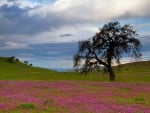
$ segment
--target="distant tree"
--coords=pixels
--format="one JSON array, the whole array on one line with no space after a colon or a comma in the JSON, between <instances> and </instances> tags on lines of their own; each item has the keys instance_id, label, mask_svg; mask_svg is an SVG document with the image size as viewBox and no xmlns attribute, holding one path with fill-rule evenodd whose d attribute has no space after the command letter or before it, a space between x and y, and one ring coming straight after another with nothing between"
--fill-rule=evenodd
<instances>
[{"instance_id":1,"label":"distant tree","mask_svg":"<svg viewBox=\"0 0 150 113\"><path fill-rule=\"evenodd\" d=\"M28 61L23 61L25 62L23 63L28 65Z\"/></svg>"},{"instance_id":2,"label":"distant tree","mask_svg":"<svg viewBox=\"0 0 150 113\"><path fill-rule=\"evenodd\" d=\"M20 61L17 57L16 60L18 63Z\"/></svg>"},{"instance_id":3,"label":"distant tree","mask_svg":"<svg viewBox=\"0 0 150 113\"><path fill-rule=\"evenodd\" d=\"M90 39L82 41L79 42L79 49L76 55L74 55L74 67L78 67L76 68L79 69L80 72L86 73L88 72L95 67L100 66L98 65L103 65L105 68L109 73L110 82L115 80L115 76L114 72L112 68L112 64L115 63L120 64L120 58L122 58L123 54L126 53L135 58L139 58L141 55L140 51L141 45L140 41L137 38L137 36L136 31L134 31L132 26L128 25L121 26L119 22L111 22L107 24L105 24L101 29L100 28L98 33L97 33Z\"/></svg>"},{"instance_id":4,"label":"distant tree","mask_svg":"<svg viewBox=\"0 0 150 113\"><path fill-rule=\"evenodd\" d=\"M30 64L28 65L32 67L33 64Z\"/></svg>"},{"instance_id":5,"label":"distant tree","mask_svg":"<svg viewBox=\"0 0 150 113\"><path fill-rule=\"evenodd\" d=\"M7 60L8 63L14 63L15 59L15 56L11 56L13 57L9 57Z\"/></svg>"}]
</instances>

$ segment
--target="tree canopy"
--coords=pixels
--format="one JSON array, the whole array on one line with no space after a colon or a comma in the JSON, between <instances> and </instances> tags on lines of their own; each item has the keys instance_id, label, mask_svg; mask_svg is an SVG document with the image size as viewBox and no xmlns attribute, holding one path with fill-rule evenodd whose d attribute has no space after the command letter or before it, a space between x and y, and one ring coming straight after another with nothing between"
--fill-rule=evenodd
<instances>
[{"instance_id":1,"label":"tree canopy","mask_svg":"<svg viewBox=\"0 0 150 113\"><path fill-rule=\"evenodd\" d=\"M98 66L102 65L106 68L109 73L110 77L110 81L114 81L115 79L115 75L112 68L112 64L115 63L120 64L120 60L124 55L122 54L126 53L130 56L135 58L139 58L141 55L140 51L141 45L141 44L138 38L137 37L138 35L131 25L125 25L121 26L119 22L111 22L107 24L105 24L100 30L99 28L99 32L94 35L91 39L80 41L78 45L79 45L78 51L76 55L74 55L74 67L75 67L79 68L80 72L86 73L90 71L95 68L100 67Z\"/></svg>"}]
</instances>

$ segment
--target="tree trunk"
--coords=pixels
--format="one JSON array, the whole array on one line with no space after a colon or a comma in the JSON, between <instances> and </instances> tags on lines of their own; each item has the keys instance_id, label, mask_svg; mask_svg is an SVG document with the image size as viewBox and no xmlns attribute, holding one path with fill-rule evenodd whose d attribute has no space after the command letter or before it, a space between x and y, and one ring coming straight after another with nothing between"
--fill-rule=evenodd
<instances>
[{"instance_id":1,"label":"tree trunk","mask_svg":"<svg viewBox=\"0 0 150 113\"><path fill-rule=\"evenodd\" d=\"M108 70L110 79L110 81L115 81L115 75L111 66L108 66Z\"/></svg>"}]
</instances>

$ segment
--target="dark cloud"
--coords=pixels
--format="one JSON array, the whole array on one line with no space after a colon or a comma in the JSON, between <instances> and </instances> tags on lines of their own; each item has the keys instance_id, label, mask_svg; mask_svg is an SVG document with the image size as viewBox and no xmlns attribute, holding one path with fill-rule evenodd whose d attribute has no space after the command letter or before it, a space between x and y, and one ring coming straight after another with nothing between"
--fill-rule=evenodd
<instances>
[{"instance_id":1,"label":"dark cloud","mask_svg":"<svg viewBox=\"0 0 150 113\"><path fill-rule=\"evenodd\" d=\"M65 34L61 34L60 37L66 37L75 36L72 34L67 33Z\"/></svg>"},{"instance_id":2,"label":"dark cloud","mask_svg":"<svg viewBox=\"0 0 150 113\"><path fill-rule=\"evenodd\" d=\"M0 56L14 56L22 60L26 60L33 64L34 65L41 65L39 66L52 65L46 68L53 68L53 65L57 66L57 68L62 68L66 66L61 67L61 65L64 65L64 62L62 61L68 61L68 60L72 63L73 63L72 58L73 60L73 55L76 53L77 49L77 43L66 43L56 44L52 43L54 44L40 44L28 45L28 48L14 49L0 49ZM69 65L65 63L67 67ZM70 64L68 64L72 66L74 65ZM2 46L1 44L0 46ZM43 62L40 62L41 61ZM61 61L63 62L60 62Z\"/></svg>"},{"instance_id":3,"label":"dark cloud","mask_svg":"<svg viewBox=\"0 0 150 113\"><path fill-rule=\"evenodd\" d=\"M76 53L77 49L77 43L51 43L49 44L37 44L30 46L32 48L31 52L32 51L31 53L34 53L35 56L40 56L44 58L44 59L48 59L46 58L53 60L51 59L55 60L54 59L56 60L61 59L72 59L73 55Z\"/></svg>"},{"instance_id":4,"label":"dark cloud","mask_svg":"<svg viewBox=\"0 0 150 113\"><path fill-rule=\"evenodd\" d=\"M28 11L30 10L29 8L25 8L23 9L19 7L19 6L15 4L10 6L5 4L6 5L1 6L0 9L0 16L1 14L0 20L1 18L0 24L1 28L0 26L0 32L1 36L3 34L21 34L27 32L29 32L28 22L29 18L28 15Z\"/></svg>"},{"instance_id":5,"label":"dark cloud","mask_svg":"<svg viewBox=\"0 0 150 113\"><path fill-rule=\"evenodd\" d=\"M81 13L76 9L69 9L63 12L55 10L51 11L53 10L50 8L46 8L44 6L40 6L32 8L28 6L28 7L21 8L19 5L20 4L14 1L19 1L17 0L8 0L8 2L11 2L11 5L5 4L1 6L0 7L0 34L8 34L25 34L23 35L30 34L39 34L46 31L54 30L58 29L63 26L67 26L69 25L73 26L76 24L81 24L82 26L86 24L94 24L102 21L103 20L104 20L103 16L99 16L96 18L93 17L96 16L92 14L100 14L97 12L101 12L102 11L96 10L94 10L91 12L87 9L89 8L87 6L84 11L89 11L89 13L90 14L85 14L85 13L81 11ZM138 17L140 18L142 14L140 13L133 12L129 11L125 12L121 15L110 15L111 18L117 18L122 19L129 18L134 17L132 18ZM143 12L143 17L149 17L148 5L146 4L147 5L142 5ZM62 37L67 37L67 35L63 34L59 36ZM34 12L32 15L29 13ZM45 15L44 17L42 13L46 14ZM137 12L141 11L139 10L137 10ZM43 9L45 8L45 10L42 10L43 7ZM51 5L48 6L51 7ZM80 8L81 7L77 8L80 9ZM96 12L94 13L93 13L94 11Z\"/></svg>"},{"instance_id":6,"label":"dark cloud","mask_svg":"<svg viewBox=\"0 0 150 113\"><path fill-rule=\"evenodd\" d=\"M41 17L41 15L29 15L29 12L35 8L24 7L26 8L20 8L18 4L14 4L10 6L6 4L0 7L0 21L0 34L3 35L14 35L12 34L19 35L17 34L26 35L39 34L45 31L51 31L51 29L57 29L57 28L68 24L68 25L72 23L72 21L66 20L53 13L51 13L45 17ZM60 36L63 37L65 37L65 35ZM67 33L66 36L68 35L69 36ZM71 37L71 34L70 35Z\"/></svg>"},{"instance_id":7,"label":"dark cloud","mask_svg":"<svg viewBox=\"0 0 150 113\"><path fill-rule=\"evenodd\" d=\"M0 7L0 26L0 33L1 35L10 34L31 34L40 33L44 31L49 30L52 26L52 28L60 24L61 24L53 15L49 15L49 17L45 18L40 18L40 15L29 15L29 11L33 10L33 8L25 7L26 8L21 8L17 5L19 4L14 4L10 6L6 4Z\"/></svg>"},{"instance_id":8,"label":"dark cloud","mask_svg":"<svg viewBox=\"0 0 150 113\"><path fill-rule=\"evenodd\" d=\"M3 53L3 55L12 56L12 55L19 56L21 54L28 53L32 54L32 55L37 57L37 58L58 60L59 59L72 59L73 55L76 53L77 49L77 43L48 43L50 44L46 43L48 44L40 44L28 45L28 47L22 48L9 48L5 49L6 45L7 44L0 44L1 50L0 48L0 53Z\"/></svg>"},{"instance_id":9,"label":"dark cloud","mask_svg":"<svg viewBox=\"0 0 150 113\"><path fill-rule=\"evenodd\" d=\"M11 6L10 6L6 4L2 6L1 6L0 10L2 17L11 21L12 20L13 21L14 19L14 22L17 18L18 20L21 19L27 15L27 11L30 10L28 8L24 9L19 8L19 6L15 4Z\"/></svg>"},{"instance_id":10,"label":"dark cloud","mask_svg":"<svg viewBox=\"0 0 150 113\"><path fill-rule=\"evenodd\" d=\"M43 32L48 31L59 29L61 27L70 25L72 26L75 24L85 23L88 22L83 19L85 18L78 18L78 15L71 17L66 16L66 13L58 13L54 11L49 11L46 16L42 16L42 12L39 14L34 14L34 12L31 16L30 12L35 11L37 13L41 6L32 8L30 7L23 7L25 8L20 7L18 3L14 2L18 0L8 0L8 2L11 2L11 5L5 4L1 6L0 7L0 28L0 35L26 35L39 34ZM63 34L59 36L62 37L67 37L73 35L71 34ZM43 11L43 13L45 12L47 11ZM49 10L51 10L50 8Z\"/></svg>"}]
</instances>

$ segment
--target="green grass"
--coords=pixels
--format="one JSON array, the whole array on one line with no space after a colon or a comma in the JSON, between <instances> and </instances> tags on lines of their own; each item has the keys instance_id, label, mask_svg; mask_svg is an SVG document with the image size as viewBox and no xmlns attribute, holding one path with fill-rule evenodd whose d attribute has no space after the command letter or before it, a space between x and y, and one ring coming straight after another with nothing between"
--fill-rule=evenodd
<instances>
[{"instance_id":1,"label":"green grass","mask_svg":"<svg viewBox=\"0 0 150 113\"><path fill-rule=\"evenodd\" d=\"M70 113L67 109L60 107L55 107L57 108L53 107L49 107L46 109L41 110L37 109L33 108L35 109L31 108L30 109L28 108L23 109L25 108L18 109L10 112L6 112L8 113ZM5 111L0 111L0 113L5 113Z\"/></svg>"},{"instance_id":2,"label":"green grass","mask_svg":"<svg viewBox=\"0 0 150 113\"><path fill-rule=\"evenodd\" d=\"M7 62L7 58L1 57L0 58L0 80L55 80L53 81L62 80L72 80L91 81L109 81L109 75L107 74L102 74L102 72L92 72L86 75L82 75L75 72L58 72L51 70L46 69L37 67L32 67L20 62L15 61L14 63L9 63ZM127 82L125 81L132 82L138 82L136 81L145 82L149 82L150 80L150 61L145 61L141 62L138 62L121 65L121 69L119 72L116 66L114 68L116 75L116 81L121 82Z\"/></svg>"},{"instance_id":3,"label":"green grass","mask_svg":"<svg viewBox=\"0 0 150 113\"><path fill-rule=\"evenodd\" d=\"M30 103L29 103L25 103L20 105L17 107L24 109L32 109L36 107L32 104Z\"/></svg>"},{"instance_id":4,"label":"green grass","mask_svg":"<svg viewBox=\"0 0 150 113\"><path fill-rule=\"evenodd\" d=\"M15 61L14 63L8 63L7 60L9 58L0 57L0 79L3 80L3 79L8 80L14 79L15 80L31 79L38 79L39 75L42 79L46 74L46 76L51 75L56 73L57 72L52 70L36 67L32 67L25 64L24 63Z\"/></svg>"},{"instance_id":5,"label":"green grass","mask_svg":"<svg viewBox=\"0 0 150 113\"><path fill-rule=\"evenodd\" d=\"M117 100L120 104L125 104L125 103L130 105L137 104L144 104L142 105L150 106L150 99L146 97L137 97L133 98L133 97L128 98L120 97L116 97L113 99Z\"/></svg>"}]
</instances>

